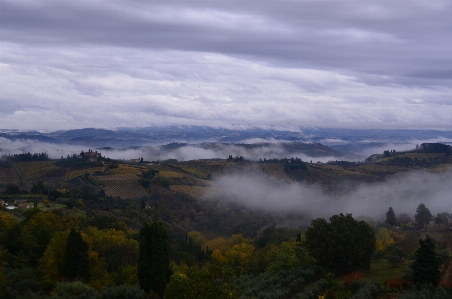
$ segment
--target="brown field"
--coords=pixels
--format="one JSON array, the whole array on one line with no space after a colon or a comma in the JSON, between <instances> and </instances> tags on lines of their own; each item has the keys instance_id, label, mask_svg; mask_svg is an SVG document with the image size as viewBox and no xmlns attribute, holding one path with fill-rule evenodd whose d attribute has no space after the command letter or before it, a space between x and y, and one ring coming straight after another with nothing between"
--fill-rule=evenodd
<instances>
[{"instance_id":1,"label":"brown field","mask_svg":"<svg viewBox=\"0 0 452 299\"><path fill-rule=\"evenodd\" d=\"M118 196L124 199L137 199L146 196L147 194L146 190L141 186L136 177L112 175L113 176L100 176L96 177L96 180L105 186L104 189L107 196L111 196L115 197Z\"/></svg>"}]
</instances>

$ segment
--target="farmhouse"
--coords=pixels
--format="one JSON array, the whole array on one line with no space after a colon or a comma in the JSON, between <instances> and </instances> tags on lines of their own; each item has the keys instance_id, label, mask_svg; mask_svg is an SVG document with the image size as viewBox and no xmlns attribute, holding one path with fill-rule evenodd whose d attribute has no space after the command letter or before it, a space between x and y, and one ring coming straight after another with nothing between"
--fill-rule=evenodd
<instances>
[{"instance_id":1,"label":"farmhouse","mask_svg":"<svg viewBox=\"0 0 452 299\"><path fill-rule=\"evenodd\" d=\"M19 208L26 208L27 206L27 200L25 199L16 199L18 200L14 200L14 206L18 207Z\"/></svg>"}]
</instances>

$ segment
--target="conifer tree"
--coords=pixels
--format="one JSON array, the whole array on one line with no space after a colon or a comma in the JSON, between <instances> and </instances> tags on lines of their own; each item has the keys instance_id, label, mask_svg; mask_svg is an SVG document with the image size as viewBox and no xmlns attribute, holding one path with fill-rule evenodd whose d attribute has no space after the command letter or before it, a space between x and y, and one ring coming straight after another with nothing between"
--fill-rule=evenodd
<instances>
[{"instance_id":1,"label":"conifer tree","mask_svg":"<svg viewBox=\"0 0 452 299\"><path fill-rule=\"evenodd\" d=\"M386 218L385 223L390 224L388 225L394 226L394 225L396 221L396 219L394 211L392 207L389 207L389 209L386 213Z\"/></svg>"},{"instance_id":2,"label":"conifer tree","mask_svg":"<svg viewBox=\"0 0 452 299\"><path fill-rule=\"evenodd\" d=\"M440 272L439 268L441 265L441 260L435 251L435 247L436 247L431 238L427 235L426 240L419 240L419 244L420 246L417 250L415 256L415 260L411 266L413 273L413 280L414 284L418 285L427 284L431 284L434 286L438 286L440 279Z\"/></svg>"},{"instance_id":3,"label":"conifer tree","mask_svg":"<svg viewBox=\"0 0 452 299\"><path fill-rule=\"evenodd\" d=\"M62 273L64 277L71 280L75 280L79 279L85 281L90 281L90 265L88 251L89 247L87 243L83 240L81 233L72 228L69 234L68 239L66 250L66 254L63 262Z\"/></svg>"},{"instance_id":4,"label":"conifer tree","mask_svg":"<svg viewBox=\"0 0 452 299\"><path fill-rule=\"evenodd\" d=\"M140 288L149 293L152 291L160 296L162 296L168 282L172 273L168 255L168 247L167 243L168 237L166 232L161 223L154 222L150 225L146 223L140 230L140 235L139 254L137 274L140 286Z\"/></svg>"}]
</instances>

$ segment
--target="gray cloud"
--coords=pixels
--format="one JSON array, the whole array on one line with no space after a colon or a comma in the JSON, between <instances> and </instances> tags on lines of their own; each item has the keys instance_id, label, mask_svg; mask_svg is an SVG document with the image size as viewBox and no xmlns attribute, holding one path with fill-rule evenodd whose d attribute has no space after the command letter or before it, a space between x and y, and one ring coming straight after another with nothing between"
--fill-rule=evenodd
<instances>
[{"instance_id":1,"label":"gray cloud","mask_svg":"<svg viewBox=\"0 0 452 299\"><path fill-rule=\"evenodd\" d=\"M0 5L0 80L2 92L0 96L0 128L64 129L86 127L144 126L156 124L207 124L217 126L236 124L258 125L323 126L379 128L452 128L452 88L451 22L452 6L449 1L422 2L362 1L98 1L13 1L1 0Z\"/></svg>"}]
</instances>

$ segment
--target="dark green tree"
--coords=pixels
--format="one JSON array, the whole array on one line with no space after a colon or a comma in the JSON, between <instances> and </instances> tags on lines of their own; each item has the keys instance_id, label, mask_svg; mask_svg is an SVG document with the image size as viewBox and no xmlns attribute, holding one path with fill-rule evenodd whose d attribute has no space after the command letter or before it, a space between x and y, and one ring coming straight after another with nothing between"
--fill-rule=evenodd
<instances>
[{"instance_id":1,"label":"dark green tree","mask_svg":"<svg viewBox=\"0 0 452 299\"><path fill-rule=\"evenodd\" d=\"M62 272L63 276L70 280L76 280L89 281L91 276L90 273L90 264L88 252L89 247L87 243L83 240L81 233L75 230L76 229L71 229L68 237L68 241L66 249L66 254L63 261Z\"/></svg>"},{"instance_id":2,"label":"dark green tree","mask_svg":"<svg viewBox=\"0 0 452 299\"><path fill-rule=\"evenodd\" d=\"M435 245L431 238L427 235L426 240L419 240L419 244L420 246L417 250L415 256L415 260L411 266L413 283L417 285L428 284L435 286L439 285L440 279L440 272L439 268L441 265L441 259L435 251Z\"/></svg>"},{"instance_id":3,"label":"dark green tree","mask_svg":"<svg viewBox=\"0 0 452 299\"><path fill-rule=\"evenodd\" d=\"M149 293L152 291L160 296L162 296L166 286L170 279L172 273L168 255L168 237L166 232L161 223L154 222L151 224L146 224L140 229L139 234L140 236L138 265L137 272L140 288Z\"/></svg>"},{"instance_id":4,"label":"dark green tree","mask_svg":"<svg viewBox=\"0 0 452 299\"><path fill-rule=\"evenodd\" d=\"M415 220L415 221L419 227L423 228L429 223L432 216L432 215L429 209L422 203L417 207L416 211L416 215L414 216Z\"/></svg>"},{"instance_id":5,"label":"dark green tree","mask_svg":"<svg viewBox=\"0 0 452 299\"><path fill-rule=\"evenodd\" d=\"M369 269L372 256L375 250L376 243L375 232L368 224L363 221L356 221L351 214L331 216L329 224L324 218L319 218L312 221L305 234L305 246L320 265L337 274L345 274L356 270Z\"/></svg>"},{"instance_id":6,"label":"dark green tree","mask_svg":"<svg viewBox=\"0 0 452 299\"><path fill-rule=\"evenodd\" d=\"M385 223L390 224L388 225L394 226L394 225L396 221L396 217L394 211L392 207L389 207L389 209L386 213L386 218Z\"/></svg>"},{"instance_id":7,"label":"dark green tree","mask_svg":"<svg viewBox=\"0 0 452 299\"><path fill-rule=\"evenodd\" d=\"M33 184L31 189L30 192L34 194L47 194L47 188L44 184L43 181L39 181L35 184Z\"/></svg>"}]
</instances>

